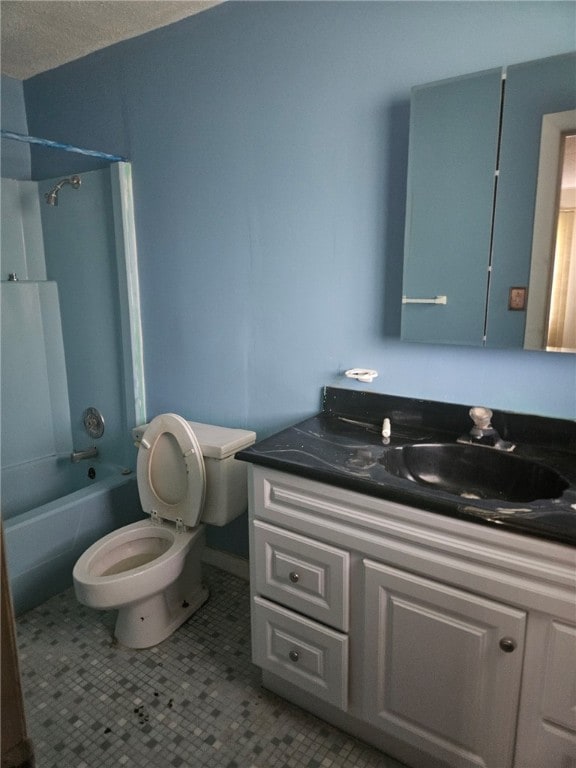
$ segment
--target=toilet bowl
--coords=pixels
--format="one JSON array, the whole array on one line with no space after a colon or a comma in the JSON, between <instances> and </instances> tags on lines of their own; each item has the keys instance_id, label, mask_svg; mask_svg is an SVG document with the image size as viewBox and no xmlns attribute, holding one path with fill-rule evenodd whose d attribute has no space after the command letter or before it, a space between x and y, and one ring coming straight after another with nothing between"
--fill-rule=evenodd
<instances>
[{"instance_id":1,"label":"toilet bowl","mask_svg":"<svg viewBox=\"0 0 576 768\"><path fill-rule=\"evenodd\" d=\"M218 427L187 421L175 414L163 414L133 432L138 443L137 480L142 508L151 518L124 527L105 536L88 548L75 564L73 578L76 597L80 602L93 608L118 610L114 637L120 644L130 648L148 648L165 640L207 600L208 592L201 582L201 557L204 544L204 527L199 521L222 526L246 510L247 497L245 465L234 459L234 453L252 444L257 436L251 431Z\"/></svg>"}]
</instances>

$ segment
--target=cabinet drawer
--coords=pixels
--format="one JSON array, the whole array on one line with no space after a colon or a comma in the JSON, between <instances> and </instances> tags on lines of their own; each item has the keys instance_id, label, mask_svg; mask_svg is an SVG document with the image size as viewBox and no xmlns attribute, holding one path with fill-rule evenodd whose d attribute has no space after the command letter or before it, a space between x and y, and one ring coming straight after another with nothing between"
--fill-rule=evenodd
<instances>
[{"instance_id":1,"label":"cabinet drawer","mask_svg":"<svg viewBox=\"0 0 576 768\"><path fill-rule=\"evenodd\" d=\"M252 646L254 663L310 693L343 710L347 709L348 683L348 639L346 635L318 624L256 596L253 602L252 629L253 633Z\"/></svg>"},{"instance_id":2,"label":"cabinet drawer","mask_svg":"<svg viewBox=\"0 0 576 768\"><path fill-rule=\"evenodd\" d=\"M319 621L344 631L348 631L349 617L349 553L334 547L256 520L254 526L255 590L260 594Z\"/></svg>"}]
</instances>

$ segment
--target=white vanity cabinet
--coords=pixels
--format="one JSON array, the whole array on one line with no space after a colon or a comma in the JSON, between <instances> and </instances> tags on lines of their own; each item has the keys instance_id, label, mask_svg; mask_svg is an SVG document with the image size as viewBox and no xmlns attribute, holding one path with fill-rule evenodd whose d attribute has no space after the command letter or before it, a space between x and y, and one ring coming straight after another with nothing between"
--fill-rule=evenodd
<instances>
[{"instance_id":1,"label":"white vanity cabinet","mask_svg":"<svg viewBox=\"0 0 576 768\"><path fill-rule=\"evenodd\" d=\"M262 668L264 686L416 768L576 768L576 551L571 547L423 511L263 467L251 466L250 491L251 571L253 661Z\"/></svg>"}]
</instances>

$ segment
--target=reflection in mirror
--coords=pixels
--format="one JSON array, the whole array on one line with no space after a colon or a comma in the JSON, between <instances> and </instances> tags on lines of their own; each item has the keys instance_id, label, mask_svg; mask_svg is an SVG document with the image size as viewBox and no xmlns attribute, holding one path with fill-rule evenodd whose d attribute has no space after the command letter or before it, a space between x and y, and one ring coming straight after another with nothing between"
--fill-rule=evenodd
<instances>
[{"instance_id":1,"label":"reflection in mirror","mask_svg":"<svg viewBox=\"0 0 576 768\"><path fill-rule=\"evenodd\" d=\"M576 109L563 112L543 115L535 212L529 296L525 340L525 349L544 349L554 352L576 352L576 344Z\"/></svg>"},{"instance_id":2,"label":"reflection in mirror","mask_svg":"<svg viewBox=\"0 0 576 768\"><path fill-rule=\"evenodd\" d=\"M563 136L562 164L560 178L560 191L553 264L550 306L546 341L547 349L557 350L576 349L576 275L576 238L574 237L576 221L576 133Z\"/></svg>"}]
</instances>

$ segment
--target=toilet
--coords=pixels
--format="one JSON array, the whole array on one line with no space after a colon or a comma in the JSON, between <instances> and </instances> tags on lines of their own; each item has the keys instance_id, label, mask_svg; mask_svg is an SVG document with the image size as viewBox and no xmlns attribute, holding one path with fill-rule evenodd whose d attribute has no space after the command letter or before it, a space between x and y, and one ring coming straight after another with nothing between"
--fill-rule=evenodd
<instances>
[{"instance_id":1,"label":"toilet","mask_svg":"<svg viewBox=\"0 0 576 768\"><path fill-rule=\"evenodd\" d=\"M105 536L88 548L75 564L73 571L74 589L79 602L93 608L118 610L115 632L116 641L127 648L147 648L158 644L168 637L208 599L208 592L201 581L201 559L204 542L204 522L221 527L245 512L247 504L247 484L246 465L234 458L234 453L253 444L257 435L252 431L219 427L188 421L175 414L168 413L157 416L149 424L133 429L133 436L138 447L137 482L142 509L150 518L123 527Z\"/></svg>"}]
</instances>

